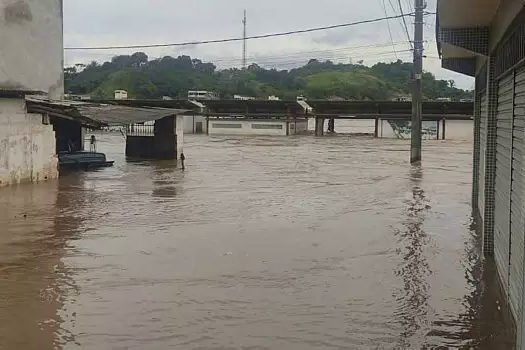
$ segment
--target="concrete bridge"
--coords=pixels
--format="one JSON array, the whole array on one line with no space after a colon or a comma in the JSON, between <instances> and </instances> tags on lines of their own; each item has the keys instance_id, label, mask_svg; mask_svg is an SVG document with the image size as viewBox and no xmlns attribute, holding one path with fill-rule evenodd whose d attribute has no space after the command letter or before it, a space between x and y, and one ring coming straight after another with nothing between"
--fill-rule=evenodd
<instances>
[{"instance_id":1,"label":"concrete bridge","mask_svg":"<svg viewBox=\"0 0 525 350\"><path fill-rule=\"evenodd\" d=\"M198 101L176 100L103 100L93 102L121 105L131 107L139 107L172 108L189 110L191 113L205 115L207 122L214 120L233 120L237 121L248 120L254 121L277 120L292 122L312 118L316 119L315 136L323 136L326 128L326 121L328 121L328 132L335 132L335 119L347 119L354 120L358 119L375 121L375 128L374 135L380 138L383 123L390 128L395 128L396 121L407 121L411 119L412 111L412 102L382 101L338 101L314 100L306 102L302 101L230 100L202 100ZM468 121L473 120L474 112L474 102L437 102L429 101L423 103L423 121L435 122L435 127L438 131L437 139L446 139L446 121Z\"/></svg>"},{"instance_id":2,"label":"concrete bridge","mask_svg":"<svg viewBox=\"0 0 525 350\"><path fill-rule=\"evenodd\" d=\"M234 100L202 100L198 101L178 100L105 100L96 102L122 105L130 107L140 107L173 108L189 110L193 113L204 115L209 123L210 120L252 121L277 120L292 122L312 118L316 119L315 136L321 136L325 134L326 124L328 120L328 132L335 132L335 119L364 120L375 120L374 136L382 137L383 126L393 132L399 124L406 129L406 121L411 120L412 110L411 102L383 101L330 101L326 100L298 101ZM435 136L439 139L445 139L447 121L472 121L474 113L474 102L437 102L429 101L423 103L423 121L431 122L433 128L437 131Z\"/></svg>"}]
</instances>

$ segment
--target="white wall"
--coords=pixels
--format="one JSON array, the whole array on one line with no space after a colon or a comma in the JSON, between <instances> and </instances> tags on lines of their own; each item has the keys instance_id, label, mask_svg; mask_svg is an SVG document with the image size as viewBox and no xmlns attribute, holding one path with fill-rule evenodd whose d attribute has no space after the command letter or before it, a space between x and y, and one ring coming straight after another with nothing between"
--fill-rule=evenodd
<instances>
[{"instance_id":1,"label":"white wall","mask_svg":"<svg viewBox=\"0 0 525 350\"><path fill-rule=\"evenodd\" d=\"M292 135L306 133L308 130L308 121L306 120L298 120L296 121L290 121L289 124L289 134Z\"/></svg>"},{"instance_id":2,"label":"white wall","mask_svg":"<svg viewBox=\"0 0 525 350\"><path fill-rule=\"evenodd\" d=\"M374 134L375 128L375 120L371 119L335 119L335 132L345 134Z\"/></svg>"},{"instance_id":3,"label":"white wall","mask_svg":"<svg viewBox=\"0 0 525 350\"><path fill-rule=\"evenodd\" d=\"M0 99L0 186L15 184L23 182L36 182L58 177L55 134L51 125L42 125L42 115L26 113L24 99Z\"/></svg>"},{"instance_id":4,"label":"white wall","mask_svg":"<svg viewBox=\"0 0 525 350\"><path fill-rule=\"evenodd\" d=\"M47 93L52 99L60 99L63 94L63 45L62 0L1 0L0 5L0 90L37 91Z\"/></svg>"},{"instance_id":5,"label":"white wall","mask_svg":"<svg viewBox=\"0 0 525 350\"><path fill-rule=\"evenodd\" d=\"M207 133L206 117L198 115L194 115L196 116L184 116L184 133L187 134L194 134L196 129L196 124L200 122L201 124L202 122L202 133L205 134Z\"/></svg>"},{"instance_id":6,"label":"white wall","mask_svg":"<svg viewBox=\"0 0 525 350\"><path fill-rule=\"evenodd\" d=\"M379 138L386 138L410 139L410 121L402 121L396 120L392 121L381 119L379 125ZM423 131L422 135L423 139L437 139L438 121L423 121L422 126ZM399 124L395 129L392 124ZM405 123L405 127L401 126Z\"/></svg>"},{"instance_id":7,"label":"white wall","mask_svg":"<svg viewBox=\"0 0 525 350\"><path fill-rule=\"evenodd\" d=\"M184 152L183 148L184 142L184 116L176 116L176 121L175 119L176 124L176 128L175 133L176 131L177 149L177 159L180 159L180 154Z\"/></svg>"},{"instance_id":8,"label":"white wall","mask_svg":"<svg viewBox=\"0 0 525 350\"><path fill-rule=\"evenodd\" d=\"M445 139L450 140L465 140L472 141L474 134L474 122L471 120L445 120Z\"/></svg>"},{"instance_id":9,"label":"white wall","mask_svg":"<svg viewBox=\"0 0 525 350\"><path fill-rule=\"evenodd\" d=\"M265 121L241 120L216 120L210 119L208 133L211 135L257 135L280 136L286 136L287 122L285 121L269 120ZM282 126L278 129L265 129L253 128L252 125L269 125ZM222 128L216 126L220 125L225 125L240 125L240 128Z\"/></svg>"},{"instance_id":10,"label":"white wall","mask_svg":"<svg viewBox=\"0 0 525 350\"><path fill-rule=\"evenodd\" d=\"M445 120L445 140L473 140L473 120ZM400 132L400 128L394 129L388 120L380 120L379 129L379 138L391 138L410 139L410 129L404 129ZM437 133L439 130L439 139L443 139L443 127L441 121L423 121L423 139L430 140L437 140Z\"/></svg>"}]
</instances>

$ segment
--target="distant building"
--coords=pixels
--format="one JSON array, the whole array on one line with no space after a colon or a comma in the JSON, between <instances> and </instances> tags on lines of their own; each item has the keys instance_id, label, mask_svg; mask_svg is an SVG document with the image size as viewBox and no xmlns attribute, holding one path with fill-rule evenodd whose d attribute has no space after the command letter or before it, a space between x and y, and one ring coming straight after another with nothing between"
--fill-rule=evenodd
<instances>
[{"instance_id":1,"label":"distant building","mask_svg":"<svg viewBox=\"0 0 525 350\"><path fill-rule=\"evenodd\" d=\"M70 94L65 94L64 97L67 100L79 101L83 101L90 100L92 96L88 95L84 95Z\"/></svg>"},{"instance_id":2,"label":"distant building","mask_svg":"<svg viewBox=\"0 0 525 350\"><path fill-rule=\"evenodd\" d=\"M196 91L188 91L188 99L191 100L214 100L218 99L217 95L213 92L202 90L198 91L194 90Z\"/></svg>"},{"instance_id":3,"label":"distant building","mask_svg":"<svg viewBox=\"0 0 525 350\"><path fill-rule=\"evenodd\" d=\"M412 100L411 96L405 95L401 95L403 96L398 96L393 99L393 101L400 102L411 102Z\"/></svg>"},{"instance_id":4,"label":"distant building","mask_svg":"<svg viewBox=\"0 0 525 350\"><path fill-rule=\"evenodd\" d=\"M280 101L280 98L276 96L272 95L270 96L268 96L268 100L271 101Z\"/></svg>"},{"instance_id":5,"label":"distant building","mask_svg":"<svg viewBox=\"0 0 525 350\"><path fill-rule=\"evenodd\" d=\"M449 97L439 97L441 98L436 98L436 101L439 102L450 102L453 100Z\"/></svg>"},{"instance_id":6,"label":"distant building","mask_svg":"<svg viewBox=\"0 0 525 350\"><path fill-rule=\"evenodd\" d=\"M285 119L266 119L256 118L258 119L239 117L240 118L233 117L229 118L210 118L208 124L207 131L209 135L254 135L277 136L285 136L306 133L308 129L308 122L307 118L291 120Z\"/></svg>"},{"instance_id":7,"label":"distant building","mask_svg":"<svg viewBox=\"0 0 525 350\"><path fill-rule=\"evenodd\" d=\"M241 100L245 101L252 100L256 100L256 98L254 97L238 95L235 95L233 96L234 100Z\"/></svg>"},{"instance_id":8,"label":"distant building","mask_svg":"<svg viewBox=\"0 0 525 350\"><path fill-rule=\"evenodd\" d=\"M173 100L173 98L169 96L162 96L162 100Z\"/></svg>"},{"instance_id":9,"label":"distant building","mask_svg":"<svg viewBox=\"0 0 525 350\"><path fill-rule=\"evenodd\" d=\"M123 100L128 99L128 92L125 90L115 90L114 93L114 99L117 100Z\"/></svg>"},{"instance_id":10,"label":"distant building","mask_svg":"<svg viewBox=\"0 0 525 350\"><path fill-rule=\"evenodd\" d=\"M308 100L302 95L298 96L297 97L297 101L300 102L305 102Z\"/></svg>"}]
</instances>

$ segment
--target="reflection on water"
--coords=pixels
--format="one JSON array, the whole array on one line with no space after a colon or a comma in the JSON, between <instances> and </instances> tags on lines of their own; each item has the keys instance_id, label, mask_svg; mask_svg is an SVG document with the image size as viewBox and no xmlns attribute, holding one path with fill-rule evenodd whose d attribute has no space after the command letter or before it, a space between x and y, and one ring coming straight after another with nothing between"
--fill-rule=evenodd
<instances>
[{"instance_id":1,"label":"reflection on water","mask_svg":"<svg viewBox=\"0 0 525 350\"><path fill-rule=\"evenodd\" d=\"M22 186L3 189L0 196L0 217L2 225L0 239L0 349L45 349L67 343L74 343L74 334L62 328L62 324L72 316L61 311L67 289L76 289L74 282L61 260L68 245L68 241L74 238L74 233L80 218L74 218L63 212L57 205L64 196L56 181L35 186ZM76 203L63 203L71 205L76 206Z\"/></svg>"},{"instance_id":2,"label":"reflection on water","mask_svg":"<svg viewBox=\"0 0 525 350\"><path fill-rule=\"evenodd\" d=\"M418 349L423 347L425 336L430 327L427 323L429 311L429 297L430 286L427 280L431 273L430 267L425 254L425 249L429 244L429 238L424 229L425 214L431 207L425 197L425 192L421 187L423 172L420 166L414 166L410 169L409 180L411 188L411 198L406 200L405 219L402 223L403 228L395 233L399 240L397 252L403 261L396 267L395 273L402 281L402 288L393 294L399 304L395 314L403 329L398 346L403 349L408 348Z\"/></svg>"},{"instance_id":3,"label":"reflection on water","mask_svg":"<svg viewBox=\"0 0 525 350\"><path fill-rule=\"evenodd\" d=\"M471 149L469 143L426 143L423 167L407 168L408 142L344 136L319 139L311 137L273 138L186 137L187 170L181 173L172 162L126 162L120 136L100 135L99 147L117 162L113 168L64 176L58 182L0 189L0 349L104 348L295 349L341 348L360 349L429 349L438 347L496 349L512 348L514 336L491 263L481 259L479 238L470 214Z\"/></svg>"}]
</instances>

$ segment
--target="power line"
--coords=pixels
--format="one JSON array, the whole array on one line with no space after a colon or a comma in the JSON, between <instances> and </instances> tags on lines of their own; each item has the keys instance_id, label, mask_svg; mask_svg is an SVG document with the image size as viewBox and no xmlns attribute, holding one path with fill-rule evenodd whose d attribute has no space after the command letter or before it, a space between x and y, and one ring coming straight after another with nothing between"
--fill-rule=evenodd
<instances>
[{"instance_id":1,"label":"power line","mask_svg":"<svg viewBox=\"0 0 525 350\"><path fill-rule=\"evenodd\" d=\"M268 67L269 66L287 67L288 66L296 66L301 64L304 65L308 60L314 57L308 56L303 57L280 58L263 58L255 59L254 62L259 65ZM353 57L358 59L383 58L388 58L392 57L392 51L382 51L384 52L365 53L361 56ZM319 56L314 58L321 61L327 61L325 60L336 61L343 60L349 57L345 55L340 55L338 56ZM224 65L228 66L229 64L236 65L240 63L239 58L233 58L229 60L214 60L214 63L221 63L224 67ZM402 50L397 52L400 56L404 56L409 55L412 50Z\"/></svg>"},{"instance_id":2,"label":"power line","mask_svg":"<svg viewBox=\"0 0 525 350\"><path fill-rule=\"evenodd\" d=\"M342 47L337 49L317 50L299 51L291 53L285 54L274 55L260 56L249 56L248 59L255 60L253 59L268 58L292 58L298 56L302 56L312 54L324 54L332 53L348 51L356 49L373 48L381 48L392 45L391 43L380 43L376 44L372 44L355 46ZM221 57L213 58L213 62L217 62L227 60L238 60L237 56L232 56L226 57ZM405 43L405 41L399 41L392 43L395 45L400 45Z\"/></svg>"},{"instance_id":3,"label":"power line","mask_svg":"<svg viewBox=\"0 0 525 350\"><path fill-rule=\"evenodd\" d=\"M308 59L331 60L340 60L351 57L355 59L359 58L354 55L356 49L359 49L358 53L359 57L368 58L374 57L379 54L383 56L385 54L374 49L385 48L393 44L390 42L381 43L349 46L334 49L316 50L307 50L292 52L285 54L272 54L260 56L248 56L247 60L258 64L262 62L266 64L277 63L293 60L302 60L297 63L303 62ZM219 56L200 59L204 62L209 62L225 66L242 64L242 59L237 56ZM398 46L403 45L406 41L393 42L394 46ZM398 59L403 50L396 49L397 53L396 59ZM156 57L151 60L160 59L163 57ZM108 56L116 54L114 53L108 53ZM64 57L67 59L67 55ZM70 65L66 64L66 67Z\"/></svg>"},{"instance_id":4,"label":"power line","mask_svg":"<svg viewBox=\"0 0 525 350\"><path fill-rule=\"evenodd\" d=\"M396 57L396 59L398 58L394 43L391 29L389 20L387 20L387 25L390 38L392 45L393 51ZM385 17L388 17L388 14L386 8L385 0L380 0L381 3L385 14Z\"/></svg>"},{"instance_id":5,"label":"power line","mask_svg":"<svg viewBox=\"0 0 525 350\"><path fill-rule=\"evenodd\" d=\"M412 44L412 40L411 40L407 24L405 18L404 11L401 2L401 0L397 0L398 2L400 12L404 27L408 38L408 42L409 42L411 48L413 48Z\"/></svg>"},{"instance_id":6,"label":"power line","mask_svg":"<svg viewBox=\"0 0 525 350\"><path fill-rule=\"evenodd\" d=\"M315 57L307 56L302 57L280 58L266 58L254 59L255 63L265 64L269 64L273 63L277 64L296 63L300 63L310 59L325 60L337 60L346 59L349 57L346 55L339 55L337 56L319 56ZM359 56L353 58L375 58L389 56L393 55L391 51L382 51L384 52L367 53ZM215 62L228 63L237 63L240 61L237 59L217 61ZM412 51L410 50L402 50L397 52L401 54L406 54Z\"/></svg>"},{"instance_id":7,"label":"power line","mask_svg":"<svg viewBox=\"0 0 525 350\"><path fill-rule=\"evenodd\" d=\"M399 19L398 18L397 22L400 26L401 30L401 34L402 36L405 31L402 21ZM388 0L393 12L393 13L397 14L398 12L392 1L393 0Z\"/></svg>"},{"instance_id":8,"label":"power line","mask_svg":"<svg viewBox=\"0 0 525 350\"><path fill-rule=\"evenodd\" d=\"M386 20L402 18L413 14L402 14L400 15L383 17L374 19L365 20L354 22L313 28L276 33L244 37L198 41L177 43L159 44L134 45L114 46L83 47L66 47L65 50L100 50L123 49L132 49L147 48L166 47L183 46L207 44L218 43L236 42L246 40L261 39L266 38L287 36L306 33L328 30L378 22Z\"/></svg>"},{"instance_id":9,"label":"power line","mask_svg":"<svg viewBox=\"0 0 525 350\"><path fill-rule=\"evenodd\" d=\"M359 55L366 55L369 57L379 53L373 49L377 49L384 48L392 45L397 46L403 45L407 41L398 41L394 42L388 42L362 45L346 46L333 49L317 50L307 50L291 52L284 54L272 54L260 56L253 55L251 56L247 56L247 60L255 61L268 60L288 60L298 58L320 58L320 54L329 59L335 59L336 55L335 54L354 53L351 51L358 49L371 49L369 50L359 50ZM221 63L241 63L241 59L237 56L215 56L217 57L202 58L202 62ZM116 53L109 53L104 56L116 55ZM163 57L156 57L151 59L160 59ZM436 41L430 40L429 42L434 42ZM330 54L334 54L331 56L326 56Z\"/></svg>"}]
</instances>

